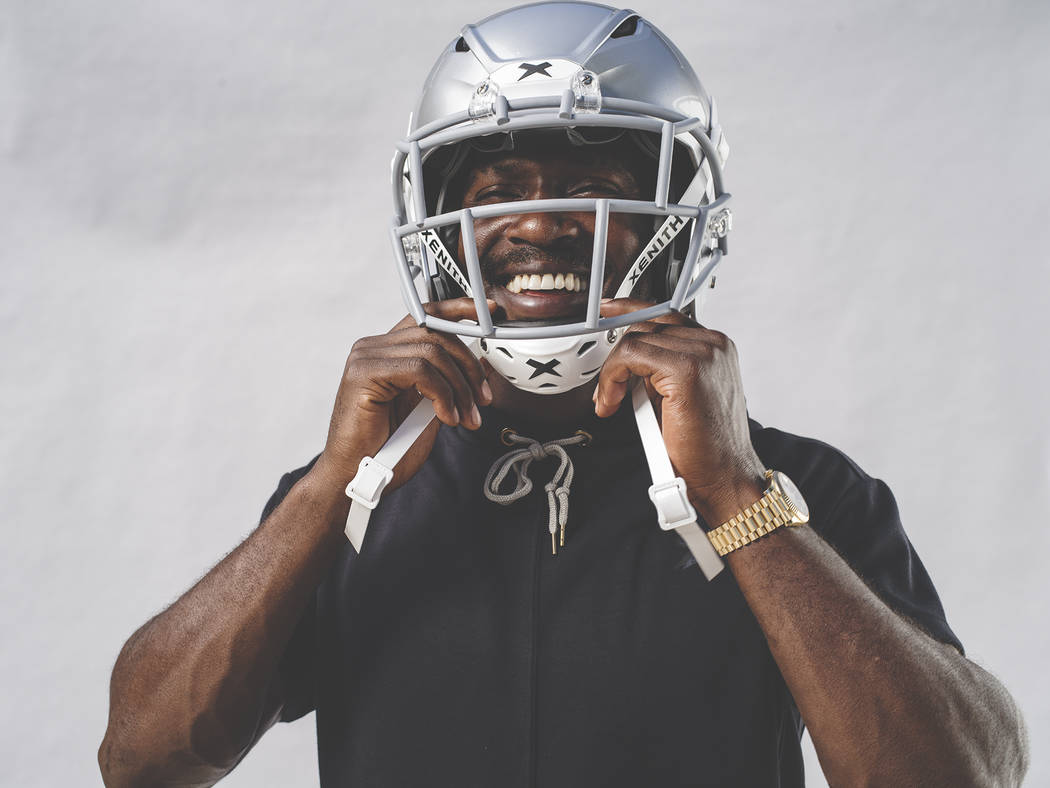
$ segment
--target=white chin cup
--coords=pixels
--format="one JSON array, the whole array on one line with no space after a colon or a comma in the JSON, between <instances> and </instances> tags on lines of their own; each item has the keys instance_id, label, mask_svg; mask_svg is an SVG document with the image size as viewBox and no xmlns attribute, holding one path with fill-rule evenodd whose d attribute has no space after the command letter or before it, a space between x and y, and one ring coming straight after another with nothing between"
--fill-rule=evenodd
<instances>
[{"instance_id":1,"label":"white chin cup","mask_svg":"<svg viewBox=\"0 0 1050 788\"><path fill-rule=\"evenodd\" d=\"M533 339L505 340L486 338L480 341L480 354L492 367L517 388L536 394L559 394L573 389L591 380L596 376L622 334L622 329L571 336Z\"/></svg>"}]
</instances>

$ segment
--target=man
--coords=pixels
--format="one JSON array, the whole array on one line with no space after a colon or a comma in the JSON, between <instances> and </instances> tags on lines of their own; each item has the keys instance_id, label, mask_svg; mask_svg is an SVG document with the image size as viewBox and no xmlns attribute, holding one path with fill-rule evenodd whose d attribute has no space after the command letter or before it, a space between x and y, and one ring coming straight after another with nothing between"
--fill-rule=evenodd
<instances>
[{"instance_id":1,"label":"man","mask_svg":"<svg viewBox=\"0 0 1050 788\"><path fill-rule=\"evenodd\" d=\"M720 167L727 151L711 101L675 47L639 16L581 2L515 8L465 29L435 67L394 168L398 199L393 235L410 315L385 334L358 340L347 359L325 449L310 465L284 476L257 530L183 597L129 638L113 672L110 724L98 756L108 785L209 785L230 771L273 723L316 711L322 785L803 785L799 738L805 722L831 784L971 785L1020 783L1027 760L1022 721L1006 690L962 654L927 575L904 534L889 490L831 447L749 422L733 342L697 323L697 306L726 247L729 217Z\"/></svg>"}]
</instances>

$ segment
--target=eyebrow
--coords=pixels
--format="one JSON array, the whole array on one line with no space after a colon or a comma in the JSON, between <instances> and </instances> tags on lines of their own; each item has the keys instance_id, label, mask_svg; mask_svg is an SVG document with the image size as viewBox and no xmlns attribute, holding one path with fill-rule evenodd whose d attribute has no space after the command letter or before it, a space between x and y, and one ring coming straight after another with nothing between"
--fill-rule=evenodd
<instances>
[{"instance_id":1,"label":"eyebrow","mask_svg":"<svg viewBox=\"0 0 1050 788\"><path fill-rule=\"evenodd\" d=\"M501 176L510 176L518 174L524 169L523 165L519 162L513 160L509 161L500 161L494 162L478 170L480 172L490 171Z\"/></svg>"}]
</instances>

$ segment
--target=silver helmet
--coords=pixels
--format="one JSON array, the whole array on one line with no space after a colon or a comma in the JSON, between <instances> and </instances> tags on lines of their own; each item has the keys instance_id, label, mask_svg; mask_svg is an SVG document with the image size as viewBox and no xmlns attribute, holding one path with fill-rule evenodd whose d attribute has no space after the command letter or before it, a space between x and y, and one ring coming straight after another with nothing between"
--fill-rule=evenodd
<instances>
[{"instance_id":1,"label":"silver helmet","mask_svg":"<svg viewBox=\"0 0 1050 788\"><path fill-rule=\"evenodd\" d=\"M480 339L480 352L496 370L519 388L540 393L560 393L595 377L622 332L617 329L673 311L697 310L717 266L726 252L731 219L721 171L729 151L714 105L680 51L658 30L635 12L584 2L545 2L513 8L466 27L445 49L427 79L406 138L398 144L392 167L395 213L391 235L405 302L420 326ZM504 202L464 209L449 199L449 186L471 148L486 153L513 149L516 136L562 131L574 146L628 138L649 156L654 173L651 199L563 198ZM580 310L570 319L527 324L494 322L486 305L486 289L499 285L485 280L475 240L474 222L512 214L594 213L594 233L588 277L563 278L556 286L587 291L576 296ZM652 235L619 281L610 281L606 265L606 237L610 212L652 216ZM610 318L599 315L603 290L616 297L629 296L649 268L662 273L661 301L654 306ZM456 323L427 315L422 302L465 295L476 300L478 324ZM502 284L515 293L522 283L517 281Z\"/></svg>"}]
</instances>

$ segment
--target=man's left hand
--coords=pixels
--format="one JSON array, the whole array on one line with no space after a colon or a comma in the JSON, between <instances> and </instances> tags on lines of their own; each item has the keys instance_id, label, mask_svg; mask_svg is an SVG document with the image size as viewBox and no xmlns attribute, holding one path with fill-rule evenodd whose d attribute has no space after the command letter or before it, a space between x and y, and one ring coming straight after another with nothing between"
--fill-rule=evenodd
<instances>
[{"instance_id":1,"label":"man's left hand","mask_svg":"<svg viewBox=\"0 0 1050 788\"><path fill-rule=\"evenodd\" d=\"M725 334L703 327L680 313L673 312L655 319L631 325L602 368L595 392L595 409L598 417L608 417L617 411L628 392L632 375L644 380L661 420L662 433L672 465L685 482L690 498L712 528L758 498L765 489L764 468L751 443L744 396L735 346ZM601 316L614 316L652 305L646 302L623 298L602 303Z\"/></svg>"}]
</instances>

